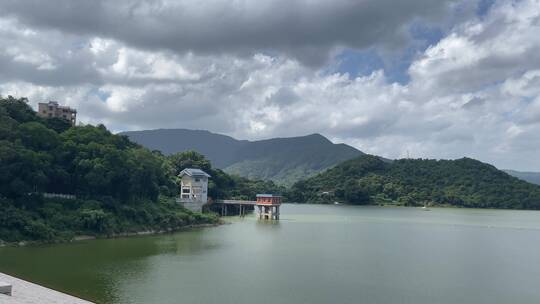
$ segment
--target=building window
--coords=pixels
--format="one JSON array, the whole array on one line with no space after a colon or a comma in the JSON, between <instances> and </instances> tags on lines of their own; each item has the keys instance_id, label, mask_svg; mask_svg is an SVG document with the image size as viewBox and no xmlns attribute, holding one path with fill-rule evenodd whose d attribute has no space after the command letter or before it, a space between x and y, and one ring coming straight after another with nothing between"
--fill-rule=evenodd
<instances>
[{"instance_id":1,"label":"building window","mask_svg":"<svg viewBox=\"0 0 540 304\"><path fill-rule=\"evenodd\" d=\"M182 191L182 193L186 193L189 194L190 192L190 188L183 188Z\"/></svg>"},{"instance_id":2,"label":"building window","mask_svg":"<svg viewBox=\"0 0 540 304\"><path fill-rule=\"evenodd\" d=\"M200 178L195 178L195 182L200 182Z\"/></svg>"}]
</instances>

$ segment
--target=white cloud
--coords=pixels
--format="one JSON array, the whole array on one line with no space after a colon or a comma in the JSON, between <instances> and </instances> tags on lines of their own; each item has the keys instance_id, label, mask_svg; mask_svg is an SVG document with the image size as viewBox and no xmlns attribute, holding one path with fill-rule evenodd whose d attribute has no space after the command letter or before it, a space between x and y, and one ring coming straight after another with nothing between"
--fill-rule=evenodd
<instances>
[{"instance_id":1,"label":"white cloud","mask_svg":"<svg viewBox=\"0 0 540 304\"><path fill-rule=\"evenodd\" d=\"M54 99L78 108L80 120L92 123L104 123L115 130L177 127L209 130L249 139L301 135L318 132L338 141L345 141L367 152L393 158L405 156L439 158L475 157L501 167L529 170L540 170L540 160L536 154L540 147L540 1L524 0L516 2L498 1L486 16L470 18L454 26L443 39L414 58L409 69L411 80L407 84L391 83L383 70L352 79L346 74L326 74L327 69L310 66L288 51L310 46L303 40L285 49L271 52L251 41L252 51L248 54L231 52L186 51L176 52L170 48L139 47L123 38L86 31L78 35L71 30L65 32L54 26L21 25L16 19L0 18L0 35L14 50L0 49L0 75L0 94L27 95L33 103L43 100ZM133 7L133 14L143 14L150 8L143 6ZM140 22L153 29L155 20L142 18ZM39 70L47 62L51 62L50 70ZM331 48L337 45L335 41L326 45Z\"/></svg>"},{"instance_id":2,"label":"white cloud","mask_svg":"<svg viewBox=\"0 0 540 304\"><path fill-rule=\"evenodd\" d=\"M526 71L540 68L540 0L524 0L522 1L498 1L485 18L469 21L456 27L451 33L437 44L430 47L423 56L412 64L409 71L413 79L425 90L432 92L436 91L445 94L452 92L464 92L472 90L479 90L487 86L495 84Z\"/></svg>"},{"instance_id":3,"label":"white cloud","mask_svg":"<svg viewBox=\"0 0 540 304\"><path fill-rule=\"evenodd\" d=\"M41 0L2 0L0 4L0 16L9 16L37 28L46 28L83 36L98 36L116 40L140 49L153 50L167 50L179 53L194 52L208 54L230 54L247 58L263 50L274 50L313 66L323 63L334 49L340 46L361 48L375 44L395 48L407 42L407 24L417 19L439 20L452 9L453 0L409 0L405 1L383 0L367 0L360 1L338 0L330 1L314 0L234 1L224 0L194 1L160 0L156 1L142 0L106 0L84 1L74 5L72 0L49 0L45 6ZM478 2L469 0L465 2Z\"/></svg>"},{"instance_id":4,"label":"white cloud","mask_svg":"<svg viewBox=\"0 0 540 304\"><path fill-rule=\"evenodd\" d=\"M170 81L195 80L199 78L198 74L189 71L184 67L172 56L168 56L162 53L156 53L139 51L121 46L117 51L117 61L111 65L109 70L104 70L104 77L110 76L107 73L116 73L115 77L120 77L134 79L169 80Z\"/></svg>"}]
</instances>

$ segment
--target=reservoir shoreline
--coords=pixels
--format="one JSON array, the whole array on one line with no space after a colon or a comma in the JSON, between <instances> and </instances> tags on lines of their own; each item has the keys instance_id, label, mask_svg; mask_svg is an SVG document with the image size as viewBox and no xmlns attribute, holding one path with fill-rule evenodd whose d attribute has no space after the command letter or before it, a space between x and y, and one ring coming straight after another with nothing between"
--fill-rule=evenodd
<instances>
[{"instance_id":1,"label":"reservoir shoreline","mask_svg":"<svg viewBox=\"0 0 540 304\"><path fill-rule=\"evenodd\" d=\"M221 216L218 223L198 224L184 226L173 229L163 230L144 230L131 232L117 233L106 235L77 235L70 239L38 240L26 240L15 242L5 242L0 239L0 247L10 247L35 246L53 244L59 244L102 239L113 239L153 235L167 234L185 231L192 229L214 227L230 223L223 220ZM364 207L397 208L404 208L419 209L423 207L421 205L413 206L409 206L393 204L373 204L359 205L344 203L334 204L314 204L296 203L283 203L287 205L309 206ZM532 209L519 209L497 208L473 208L451 205L428 205L428 209L472 210L482 210L486 211L490 210L497 211L515 211L540 212L540 210Z\"/></svg>"},{"instance_id":2,"label":"reservoir shoreline","mask_svg":"<svg viewBox=\"0 0 540 304\"><path fill-rule=\"evenodd\" d=\"M13 247L36 246L43 245L60 244L77 242L94 240L101 239L113 239L126 238L140 236L144 236L166 234L179 232L186 231L193 229L201 228L214 227L225 224L221 219L219 223L207 224L199 224L189 225L181 227L175 229L159 230L144 230L133 232L118 233L107 235L79 235L75 236L71 239L64 240L60 239L45 241L37 241L33 240L14 242L0 242L0 247Z\"/></svg>"}]
</instances>

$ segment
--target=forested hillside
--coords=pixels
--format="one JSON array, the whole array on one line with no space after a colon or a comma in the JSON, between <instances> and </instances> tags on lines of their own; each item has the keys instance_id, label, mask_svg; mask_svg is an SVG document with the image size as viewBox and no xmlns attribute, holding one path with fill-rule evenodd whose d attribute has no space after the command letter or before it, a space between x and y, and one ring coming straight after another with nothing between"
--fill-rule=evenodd
<instances>
[{"instance_id":1,"label":"forested hillside","mask_svg":"<svg viewBox=\"0 0 540 304\"><path fill-rule=\"evenodd\" d=\"M172 129L161 129L157 130L136 131L120 133L128 136L132 140L150 149L162 151L165 155L184 151L193 150L205 155L215 166L229 173L250 178L271 180L282 185L291 185L295 182L320 172L341 162L363 154L362 152L350 146L343 144L335 144L319 134L286 138L276 138L265 140L255 141L237 140L231 137L200 130Z\"/></svg>"},{"instance_id":2,"label":"forested hillside","mask_svg":"<svg viewBox=\"0 0 540 304\"><path fill-rule=\"evenodd\" d=\"M194 152L165 156L158 152L152 152L130 141L127 137L113 134L102 125L73 127L65 121L58 119L40 119L27 104L27 99L0 98L0 211L0 241L71 239L75 235L87 234L94 235L105 235L146 230L160 230L175 229L186 225L217 222L215 216L193 213L174 203L174 197L177 193L176 174L187 166L202 167L213 175L208 194L214 198L252 197L259 191L279 189L272 182L252 181L242 178L230 176L219 170L212 169L210 163L201 155ZM45 198L43 193L51 193L75 195L76 199Z\"/></svg>"},{"instance_id":3,"label":"forested hillside","mask_svg":"<svg viewBox=\"0 0 540 304\"><path fill-rule=\"evenodd\" d=\"M302 203L326 203L341 202L355 204L392 204L412 206L431 205L448 205L466 207L490 208L531 209L540 209L540 186L531 184L511 176L490 165L468 158L452 160L406 159L394 161L390 163L382 161L376 156L365 155L345 162L310 179L296 183L292 188L289 194L290 200Z\"/></svg>"}]
</instances>

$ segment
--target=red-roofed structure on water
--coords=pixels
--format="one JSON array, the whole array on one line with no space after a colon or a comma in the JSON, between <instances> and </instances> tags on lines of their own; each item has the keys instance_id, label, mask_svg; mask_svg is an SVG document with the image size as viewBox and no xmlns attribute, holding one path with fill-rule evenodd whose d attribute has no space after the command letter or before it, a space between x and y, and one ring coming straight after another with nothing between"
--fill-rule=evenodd
<instances>
[{"instance_id":1,"label":"red-roofed structure on water","mask_svg":"<svg viewBox=\"0 0 540 304\"><path fill-rule=\"evenodd\" d=\"M256 194L256 203L258 215L259 219L264 219L279 220L281 200L282 200L281 196L270 194Z\"/></svg>"},{"instance_id":2,"label":"red-roofed structure on water","mask_svg":"<svg viewBox=\"0 0 540 304\"><path fill-rule=\"evenodd\" d=\"M259 219L279 220L280 210L280 206L282 201L282 197L278 195L270 194L256 194L256 201L238 200L218 200L212 203L221 206L221 215L227 216L229 210L228 206L235 206L238 208L234 208L234 213L238 209L238 213L242 218L248 212L254 208L256 208Z\"/></svg>"}]
</instances>

